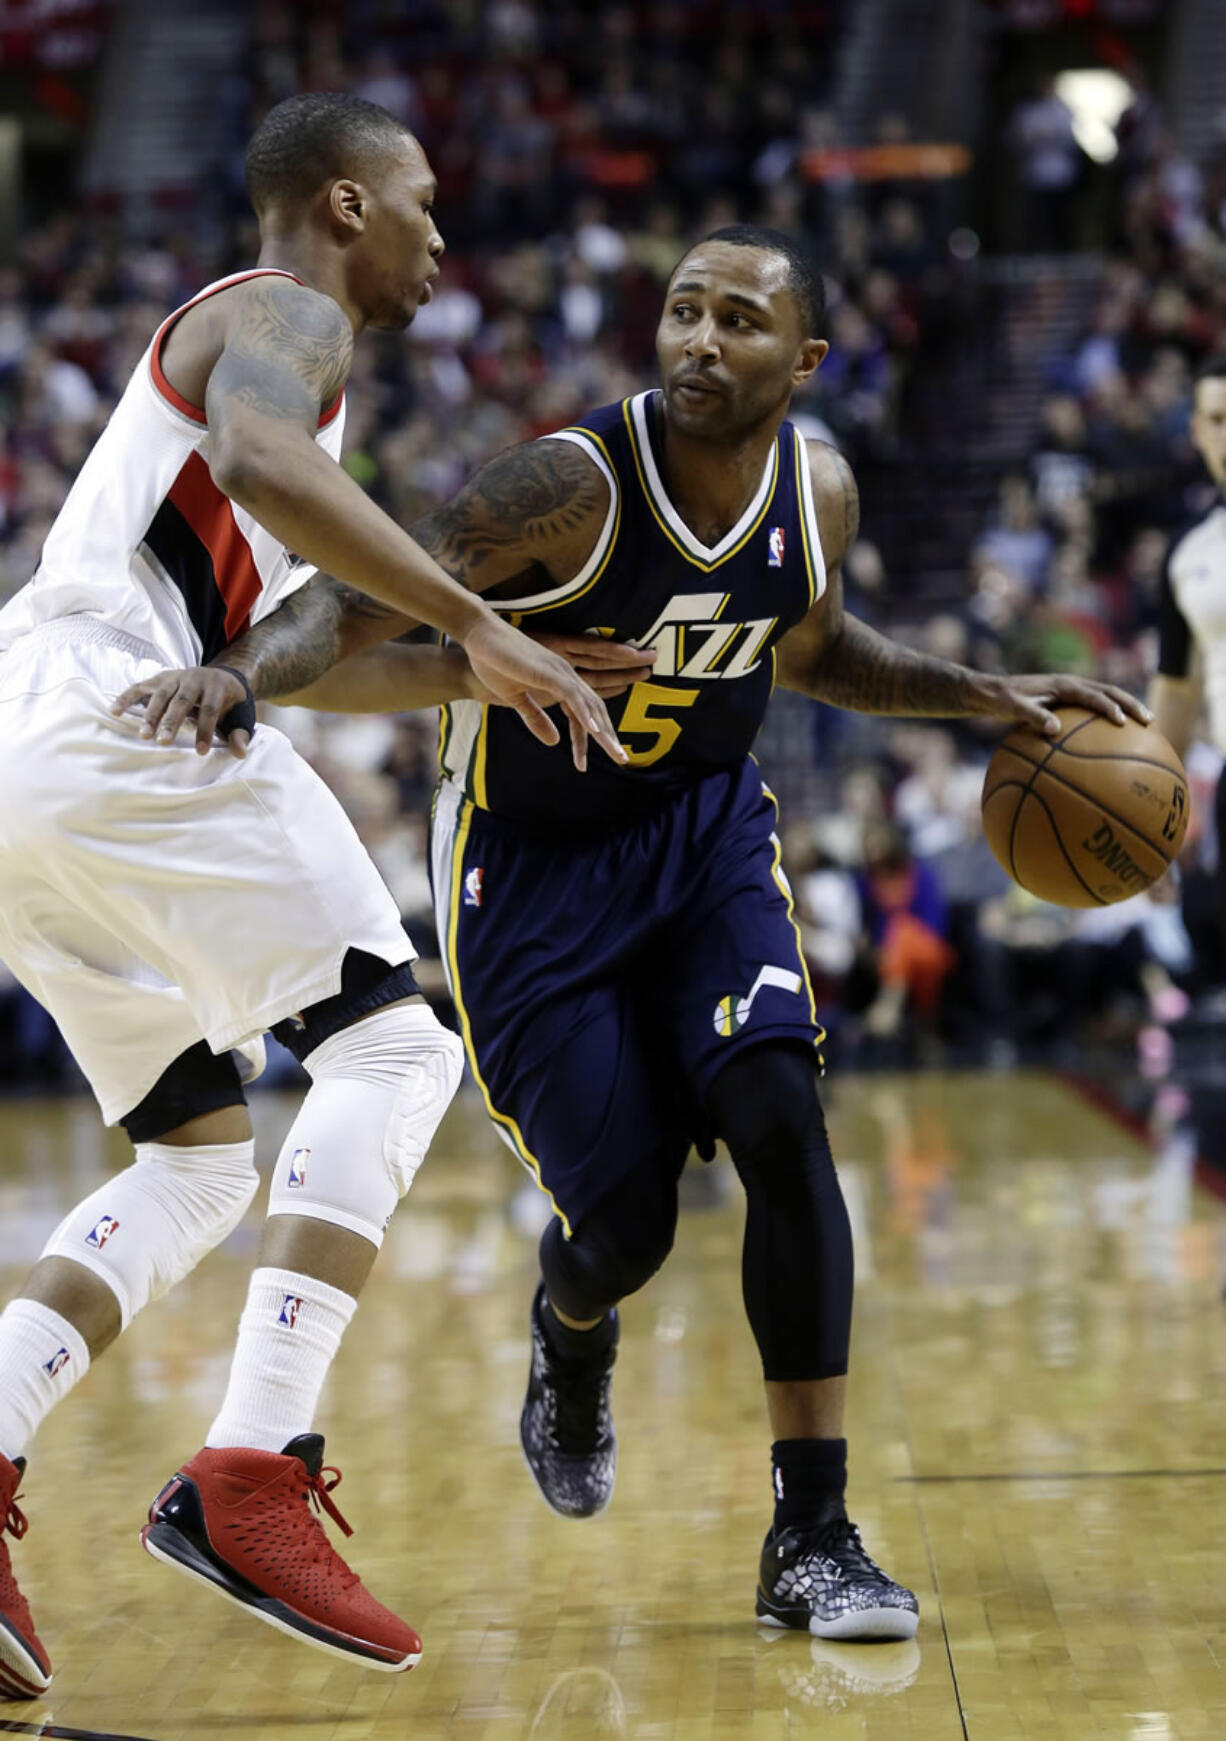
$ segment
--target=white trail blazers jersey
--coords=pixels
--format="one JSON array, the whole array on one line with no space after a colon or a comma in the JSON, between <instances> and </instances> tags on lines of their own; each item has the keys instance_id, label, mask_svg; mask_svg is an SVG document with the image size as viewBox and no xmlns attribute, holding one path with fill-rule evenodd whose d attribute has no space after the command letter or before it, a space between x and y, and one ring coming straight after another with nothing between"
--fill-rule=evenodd
<instances>
[{"instance_id":1,"label":"white trail blazers jersey","mask_svg":"<svg viewBox=\"0 0 1226 1741\"><path fill-rule=\"evenodd\" d=\"M84 464L48 536L34 577L0 613L0 655L25 633L51 620L87 614L152 646L174 667L207 662L254 623L269 614L315 572L220 491L209 474L206 413L177 394L160 367L164 338L186 309L223 289L256 276L294 276L258 268L216 281L166 319L137 367L107 425ZM322 413L315 440L333 459L339 458L344 420L342 395Z\"/></svg>"}]
</instances>

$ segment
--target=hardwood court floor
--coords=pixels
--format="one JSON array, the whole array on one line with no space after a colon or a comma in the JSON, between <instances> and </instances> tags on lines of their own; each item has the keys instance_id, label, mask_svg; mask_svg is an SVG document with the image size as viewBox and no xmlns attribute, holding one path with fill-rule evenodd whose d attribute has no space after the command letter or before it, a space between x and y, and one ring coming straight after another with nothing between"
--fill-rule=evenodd
<instances>
[{"instance_id":1,"label":"hardwood court floor","mask_svg":"<svg viewBox=\"0 0 1226 1741\"><path fill-rule=\"evenodd\" d=\"M45 1703L0 1707L0 1734L101 1733L161 1740L423 1741L795 1741L799 1739L1161 1741L1226 1735L1226 1307L1226 1214L1193 1188L1187 1145L1157 1153L1054 1078L1015 1074L843 1080L835 1087L830 1119L857 1234L859 1279L850 1424L853 1510L872 1552L919 1592L923 1620L914 1644L843 1647L757 1630L751 1613L756 1555L768 1514L767 1432L737 1278L741 1204L726 1166L688 1181L723 1200L684 1215L677 1253L649 1289L627 1306L614 1396L623 1452L616 1498L603 1519L569 1524L546 1511L520 1461L517 1441L538 1198L491 1136L474 1099L462 1098L396 1223L343 1352L320 1419L346 1481L335 1496L357 1532L347 1551L372 1588L421 1629L427 1654L408 1677L364 1674L285 1639L144 1557L135 1542L144 1507L179 1460L197 1448L221 1390L259 1223L255 1216L173 1296L147 1312L42 1431L24 1488L31 1533L14 1549L58 1678ZM8 1293L63 1208L126 1156L121 1142L103 1138L87 1102L0 1105L0 1279ZM289 1114L271 1095L256 1103L267 1158Z\"/></svg>"}]
</instances>

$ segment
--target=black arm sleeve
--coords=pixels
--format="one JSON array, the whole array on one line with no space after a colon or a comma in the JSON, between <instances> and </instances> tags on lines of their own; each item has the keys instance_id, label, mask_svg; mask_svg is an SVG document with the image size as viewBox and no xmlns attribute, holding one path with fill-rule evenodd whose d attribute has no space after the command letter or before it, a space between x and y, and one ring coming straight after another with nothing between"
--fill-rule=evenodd
<instances>
[{"instance_id":1,"label":"black arm sleeve","mask_svg":"<svg viewBox=\"0 0 1226 1741\"><path fill-rule=\"evenodd\" d=\"M1170 575L1171 552L1168 552L1162 575L1159 605L1159 646L1158 673L1176 679L1185 679L1190 675L1192 651L1192 633L1175 597Z\"/></svg>"}]
</instances>

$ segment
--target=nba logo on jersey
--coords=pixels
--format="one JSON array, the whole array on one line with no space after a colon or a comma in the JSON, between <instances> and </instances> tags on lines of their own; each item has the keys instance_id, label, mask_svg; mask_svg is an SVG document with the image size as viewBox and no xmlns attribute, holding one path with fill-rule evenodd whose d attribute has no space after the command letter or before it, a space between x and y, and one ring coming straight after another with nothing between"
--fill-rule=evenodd
<instances>
[{"instance_id":1,"label":"nba logo on jersey","mask_svg":"<svg viewBox=\"0 0 1226 1741\"><path fill-rule=\"evenodd\" d=\"M102 1249L110 1238L117 1230L120 1224L117 1219L110 1216L103 1216L91 1230L84 1240L86 1244L96 1249Z\"/></svg>"},{"instance_id":2,"label":"nba logo on jersey","mask_svg":"<svg viewBox=\"0 0 1226 1741\"><path fill-rule=\"evenodd\" d=\"M295 1327L303 1302L302 1298L286 1293L283 1299L283 1303L278 1320L280 1324L291 1329Z\"/></svg>"},{"instance_id":3,"label":"nba logo on jersey","mask_svg":"<svg viewBox=\"0 0 1226 1741\"><path fill-rule=\"evenodd\" d=\"M464 905L469 907L480 908L482 904L483 886L483 867L474 867L466 873L464 880Z\"/></svg>"},{"instance_id":4,"label":"nba logo on jersey","mask_svg":"<svg viewBox=\"0 0 1226 1741\"><path fill-rule=\"evenodd\" d=\"M786 536L786 529L782 526L774 526L769 529L768 540L768 567L780 569L784 564Z\"/></svg>"},{"instance_id":5,"label":"nba logo on jersey","mask_svg":"<svg viewBox=\"0 0 1226 1741\"><path fill-rule=\"evenodd\" d=\"M52 1379L69 1363L70 1357L69 1352L65 1347L61 1347L51 1359L44 1363L44 1370Z\"/></svg>"},{"instance_id":6,"label":"nba logo on jersey","mask_svg":"<svg viewBox=\"0 0 1226 1741\"><path fill-rule=\"evenodd\" d=\"M287 1188L301 1188L306 1183L307 1164L311 1151L309 1147L296 1149L292 1154L287 1183Z\"/></svg>"}]
</instances>

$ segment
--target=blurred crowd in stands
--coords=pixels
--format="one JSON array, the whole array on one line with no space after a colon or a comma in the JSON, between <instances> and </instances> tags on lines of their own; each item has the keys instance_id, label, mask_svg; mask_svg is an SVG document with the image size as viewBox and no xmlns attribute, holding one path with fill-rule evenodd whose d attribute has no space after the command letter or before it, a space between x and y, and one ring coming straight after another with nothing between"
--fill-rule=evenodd
<instances>
[{"instance_id":1,"label":"blurred crowd in stands","mask_svg":"<svg viewBox=\"0 0 1226 1741\"><path fill-rule=\"evenodd\" d=\"M456 490L489 455L651 383L653 331L669 273L688 243L720 224L746 218L787 230L807 244L828 275L830 357L794 414L807 433L836 442L858 466L922 450L930 433L913 414L949 356L951 290L964 297L977 268L958 181L914 174L905 122L883 115L866 160L842 147L828 102L838 0L770 0L721 12L725 28L711 31L703 3L585 9L500 0L488 5L263 0L250 53L222 97L232 118L233 152L188 218L170 212L155 241L135 241L113 214L68 208L24 232L17 264L0 272L0 600L24 583L78 465L165 312L210 279L253 260L256 236L241 188L242 142L268 106L294 90L347 87L385 105L421 135L440 180L438 219L449 244L440 291L407 335L368 335L359 347L348 408L345 465L406 526ZM906 1060L947 1046L998 1062L1066 1037L1071 1018L1115 1021L1120 1002L1158 1069L1188 995L1226 978L1214 928L1173 886L1092 917L1040 906L1007 881L981 839L977 798L993 735L977 727L851 719L785 696L763 738L763 760L785 799L786 849L817 987L840 1060ZM1113 245L1087 302L1086 328L1070 352L1047 358L1046 394L1030 444L1002 463L997 505L966 552L965 586L918 626L905 607L917 577L885 566L874 540L875 499L865 487L862 541L846 566L849 607L936 653L993 669L1070 670L1106 676L1140 693L1154 664L1157 594L1167 534L1207 490L1186 436L1191 370L1226 339L1226 143L1201 165L1181 159L1144 85L1119 126ZM425 954L432 949L424 822L434 775L434 715L340 720L280 709L277 716L350 808ZM0 975L0 1065L22 1078L66 1069L57 1036ZM1217 851L1196 804L1185 892ZM1217 776L1217 758L1200 746L1191 772L1202 800Z\"/></svg>"}]
</instances>

